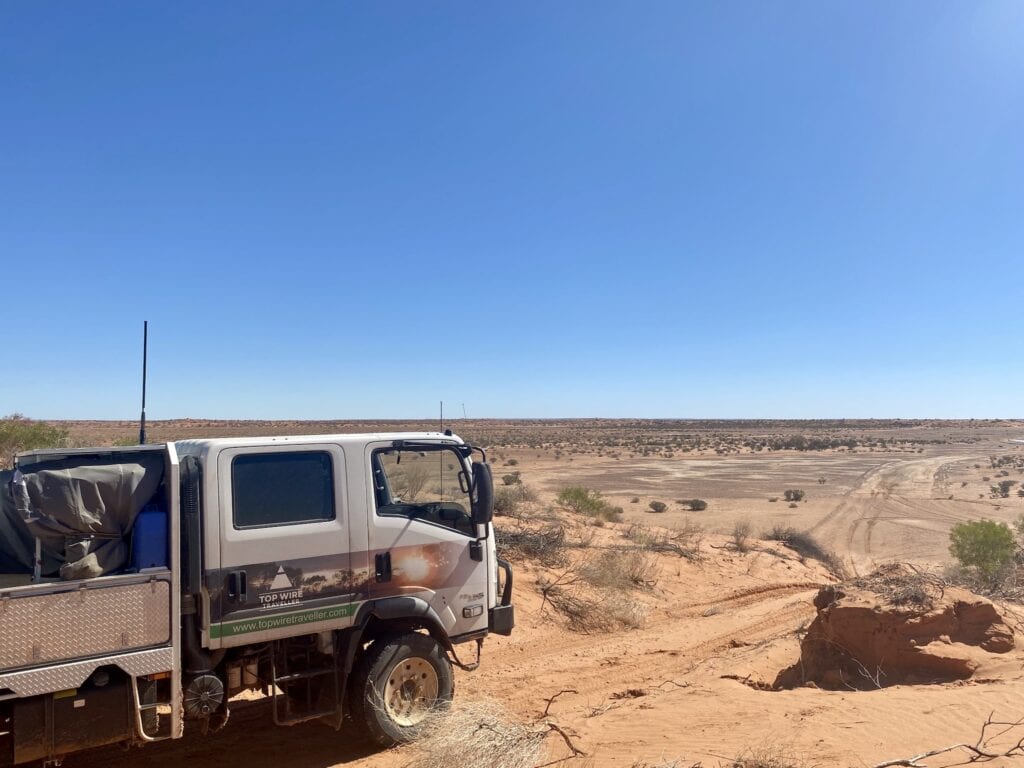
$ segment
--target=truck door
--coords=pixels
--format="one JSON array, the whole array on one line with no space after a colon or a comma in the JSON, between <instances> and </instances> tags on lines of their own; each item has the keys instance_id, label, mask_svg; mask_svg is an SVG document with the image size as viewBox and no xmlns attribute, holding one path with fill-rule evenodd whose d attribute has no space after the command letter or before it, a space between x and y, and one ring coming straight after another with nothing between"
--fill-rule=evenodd
<instances>
[{"instance_id":1,"label":"truck door","mask_svg":"<svg viewBox=\"0 0 1024 768\"><path fill-rule=\"evenodd\" d=\"M217 458L220 541L220 569L208 575L211 606L210 638L212 647L247 644L286 636L349 626L354 611L344 451L336 444L283 444L224 449Z\"/></svg>"},{"instance_id":2,"label":"truck door","mask_svg":"<svg viewBox=\"0 0 1024 768\"><path fill-rule=\"evenodd\" d=\"M372 479L369 536L370 597L375 598L412 594L422 597L437 613L450 637L487 629L487 601L488 575L484 546L477 542L470 514L470 465L461 445L417 442L401 447L399 442L370 445L367 458Z\"/></svg>"}]
</instances>

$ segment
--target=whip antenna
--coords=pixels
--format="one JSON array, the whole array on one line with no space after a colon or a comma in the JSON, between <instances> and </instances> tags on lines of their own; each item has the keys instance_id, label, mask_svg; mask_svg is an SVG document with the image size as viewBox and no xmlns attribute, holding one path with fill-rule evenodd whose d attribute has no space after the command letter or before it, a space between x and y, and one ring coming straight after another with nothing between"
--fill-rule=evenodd
<instances>
[{"instance_id":1,"label":"whip antenna","mask_svg":"<svg viewBox=\"0 0 1024 768\"><path fill-rule=\"evenodd\" d=\"M142 378L142 406L140 419L139 444L143 446L146 442L146 391L147 369L148 339L148 321L144 321L143 359Z\"/></svg>"}]
</instances>

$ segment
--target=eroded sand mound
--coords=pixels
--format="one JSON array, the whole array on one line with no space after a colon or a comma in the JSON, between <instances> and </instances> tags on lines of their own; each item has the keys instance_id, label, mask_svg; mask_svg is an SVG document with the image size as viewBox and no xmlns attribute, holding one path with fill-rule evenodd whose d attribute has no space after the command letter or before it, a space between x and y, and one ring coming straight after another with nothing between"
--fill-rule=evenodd
<instances>
[{"instance_id":1,"label":"eroded sand mound","mask_svg":"<svg viewBox=\"0 0 1024 768\"><path fill-rule=\"evenodd\" d=\"M774 686L785 689L811 683L828 688L875 688L898 684L931 683L970 679L1015 648L1014 630L998 607L988 600L963 589L943 586L900 566L890 566L868 577L843 584L823 587L814 599L817 614L801 643L801 660L779 674Z\"/></svg>"}]
</instances>

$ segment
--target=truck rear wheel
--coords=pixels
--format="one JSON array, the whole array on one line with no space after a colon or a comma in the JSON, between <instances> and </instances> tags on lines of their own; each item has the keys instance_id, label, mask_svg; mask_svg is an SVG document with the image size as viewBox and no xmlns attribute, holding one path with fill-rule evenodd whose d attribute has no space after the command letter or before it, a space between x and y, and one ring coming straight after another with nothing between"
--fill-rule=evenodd
<instances>
[{"instance_id":1,"label":"truck rear wheel","mask_svg":"<svg viewBox=\"0 0 1024 768\"><path fill-rule=\"evenodd\" d=\"M380 745L389 746L414 740L419 728L430 713L448 704L453 696L454 684L451 664L439 642L426 634L410 633L404 635L381 638L374 642L363 656L354 672L352 694L352 714L357 726L365 723L370 737Z\"/></svg>"}]
</instances>

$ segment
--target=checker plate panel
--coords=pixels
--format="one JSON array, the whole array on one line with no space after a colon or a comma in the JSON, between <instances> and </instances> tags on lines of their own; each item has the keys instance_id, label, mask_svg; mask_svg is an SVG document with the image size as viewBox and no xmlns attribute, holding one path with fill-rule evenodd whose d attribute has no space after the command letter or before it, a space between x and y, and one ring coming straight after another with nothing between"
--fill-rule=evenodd
<instances>
[{"instance_id":1,"label":"checker plate panel","mask_svg":"<svg viewBox=\"0 0 1024 768\"><path fill-rule=\"evenodd\" d=\"M69 590L50 593L0 598L0 670L52 664L68 660L113 654L170 643L170 592L168 580L156 580L140 583Z\"/></svg>"}]
</instances>

